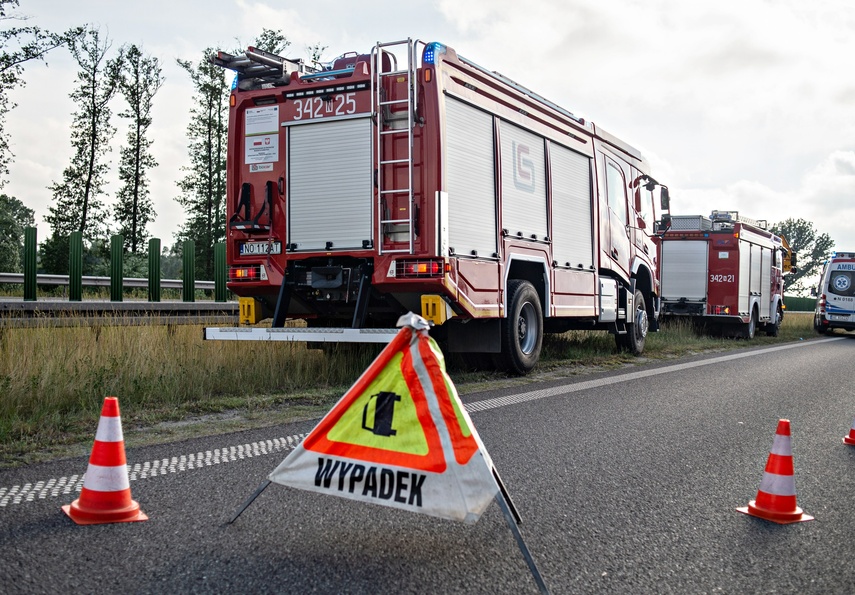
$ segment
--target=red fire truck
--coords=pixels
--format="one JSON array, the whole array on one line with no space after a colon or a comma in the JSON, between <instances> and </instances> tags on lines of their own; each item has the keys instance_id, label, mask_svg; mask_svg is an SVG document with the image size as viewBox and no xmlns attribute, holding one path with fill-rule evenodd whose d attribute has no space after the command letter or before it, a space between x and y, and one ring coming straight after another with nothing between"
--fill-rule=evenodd
<instances>
[{"instance_id":1,"label":"red fire truck","mask_svg":"<svg viewBox=\"0 0 855 595\"><path fill-rule=\"evenodd\" d=\"M526 374L539 359L543 334L576 329L600 329L616 334L618 346L636 354L642 352L648 330L658 330L659 297L654 222L668 207L668 190L649 175L648 165L636 149L511 80L471 62L443 44L408 40L378 44L367 54L346 54L321 71L250 47L238 57L219 52L211 61L238 73L230 100L227 201L229 288L240 297L242 324L272 318L270 328L246 327L206 329L207 339L388 342L399 315L414 310L434 323L431 334L475 365ZM284 325L295 318L305 320L305 329Z\"/></svg>"},{"instance_id":2,"label":"red fire truck","mask_svg":"<svg viewBox=\"0 0 855 595\"><path fill-rule=\"evenodd\" d=\"M664 316L681 316L694 317L695 322L711 330L745 338L753 338L758 327L771 336L777 336L784 315L783 290L783 275L791 270L795 258L786 240L766 230L766 222L749 219L734 211L713 211L710 216L674 216L670 218L670 226L661 237L661 257L662 307Z\"/></svg>"}]
</instances>

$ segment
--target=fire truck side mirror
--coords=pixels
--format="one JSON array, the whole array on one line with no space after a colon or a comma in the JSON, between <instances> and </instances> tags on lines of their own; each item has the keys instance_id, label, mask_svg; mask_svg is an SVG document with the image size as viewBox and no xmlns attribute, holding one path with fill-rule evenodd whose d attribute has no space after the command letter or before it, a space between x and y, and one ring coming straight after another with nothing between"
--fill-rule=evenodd
<instances>
[{"instance_id":1,"label":"fire truck side mirror","mask_svg":"<svg viewBox=\"0 0 855 595\"><path fill-rule=\"evenodd\" d=\"M670 198L668 188L665 186L660 186L660 204L661 210L666 211L670 210Z\"/></svg>"}]
</instances>

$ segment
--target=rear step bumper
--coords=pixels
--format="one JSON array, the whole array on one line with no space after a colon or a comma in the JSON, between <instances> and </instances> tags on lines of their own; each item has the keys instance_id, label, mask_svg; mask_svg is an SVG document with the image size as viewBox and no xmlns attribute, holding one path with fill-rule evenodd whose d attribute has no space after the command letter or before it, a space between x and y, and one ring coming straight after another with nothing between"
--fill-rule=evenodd
<instances>
[{"instance_id":1,"label":"rear step bumper","mask_svg":"<svg viewBox=\"0 0 855 595\"><path fill-rule=\"evenodd\" d=\"M400 329L396 328L380 329L324 328L256 328L223 327L219 328L204 328L203 340L260 341L309 342L348 343L388 343L396 336Z\"/></svg>"}]
</instances>

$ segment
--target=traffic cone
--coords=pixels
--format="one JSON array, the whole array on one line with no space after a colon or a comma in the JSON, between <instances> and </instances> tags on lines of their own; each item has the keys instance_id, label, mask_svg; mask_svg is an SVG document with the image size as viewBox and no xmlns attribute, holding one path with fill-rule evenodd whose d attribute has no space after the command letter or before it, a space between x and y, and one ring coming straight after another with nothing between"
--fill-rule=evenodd
<instances>
[{"instance_id":1,"label":"traffic cone","mask_svg":"<svg viewBox=\"0 0 855 595\"><path fill-rule=\"evenodd\" d=\"M806 514L796 504L796 494L793 474L794 470L791 446L790 421L786 419L779 419L776 434L767 462L756 499L749 502L748 506L736 508L739 512L781 524L785 524L813 520L814 517Z\"/></svg>"},{"instance_id":2,"label":"traffic cone","mask_svg":"<svg viewBox=\"0 0 855 595\"><path fill-rule=\"evenodd\" d=\"M69 505L62 506L62 510L75 522L80 525L140 521L149 519L140 509L139 504L131 499L131 495L118 401L116 397L107 397L104 402L83 486L79 498Z\"/></svg>"},{"instance_id":3,"label":"traffic cone","mask_svg":"<svg viewBox=\"0 0 855 595\"><path fill-rule=\"evenodd\" d=\"M848 435L843 437L843 442L848 445L852 445L855 446L855 421L854 419L851 428Z\"/></svg>"}]
</instances>

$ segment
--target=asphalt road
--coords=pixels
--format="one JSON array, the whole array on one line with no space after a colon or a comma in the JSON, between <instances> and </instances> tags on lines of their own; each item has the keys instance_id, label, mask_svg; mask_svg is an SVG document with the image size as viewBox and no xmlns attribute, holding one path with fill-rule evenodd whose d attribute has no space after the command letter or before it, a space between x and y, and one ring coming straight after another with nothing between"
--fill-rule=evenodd
<instances>
[{"instance_id":1,"label":"asphalt road","mask_svg":"<svg viewBox=\"0 0 855 595\"><path fill-rule=\"evenodd\" d=\"M855 416L855 338L837 337L627 367L623 370L506 390L467 395L463 400L523 519L522 533L551 593L855 593L855 448L841 444ZM272 485L231 526L225 522L314 424L303 423L127 451L132 492L150 518L145 522L77 527L59 508L75 499L88 460L72 459L0 472L0 591L7 593L537 593L537 587L498 506L492 503L477 524L469 525ZM756 496L779 418L790 418L798 504L817 520L780 526L735 512Z\"/></svg>"}]
</instances>

